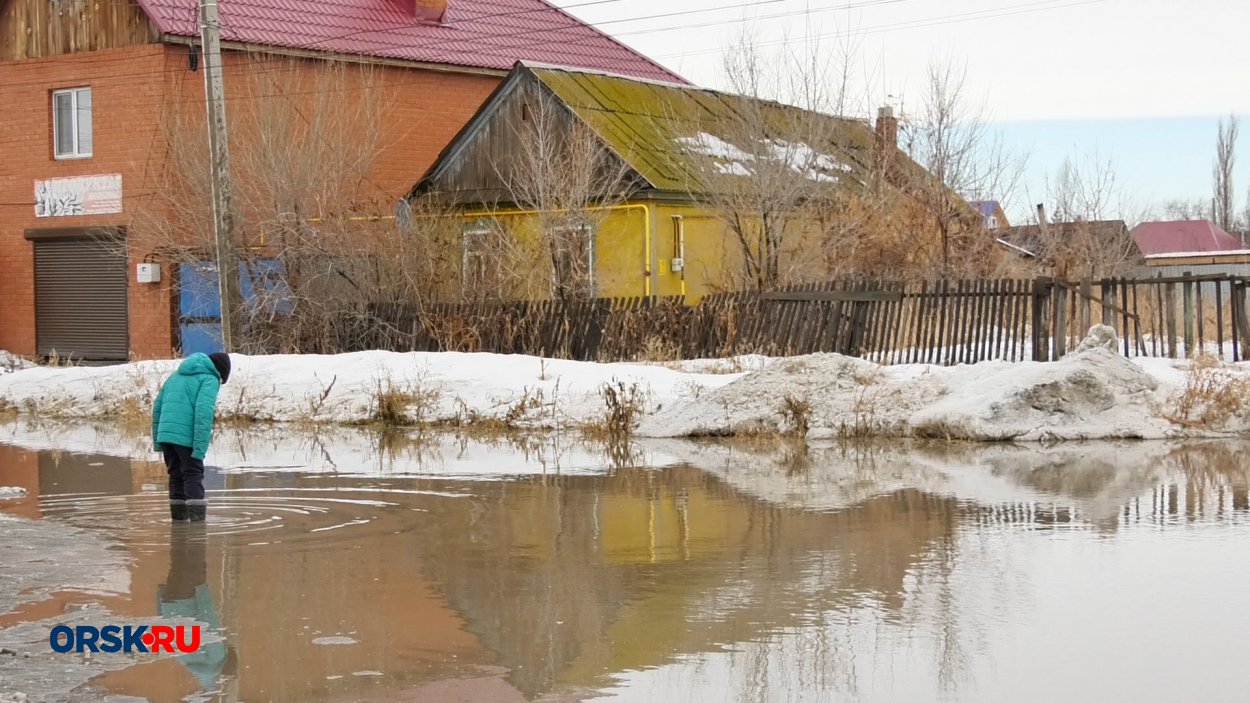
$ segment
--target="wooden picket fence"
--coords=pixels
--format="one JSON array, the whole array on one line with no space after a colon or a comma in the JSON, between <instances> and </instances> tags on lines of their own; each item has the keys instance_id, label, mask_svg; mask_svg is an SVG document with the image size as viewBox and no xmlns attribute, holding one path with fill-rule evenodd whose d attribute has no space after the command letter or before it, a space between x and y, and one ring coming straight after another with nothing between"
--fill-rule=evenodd
<instances>
[{"instance_id":1,"label":"wooden picket fence","mask_svg":"<svg viewBox=\"0 0 1250 703\"><path fill-rule=\"evenodd\" d=\"M993 360L1048 360L1060 358L1077 345L1094 323L1115 328L1121 352L1130 356L1182 357L1202 352L1233 360L1250 359L1250 326L1247 322L1247 279L1234 276L1187 276L1166 278L1060 281L1047 278L927 282L906 285L893 282L835 281L770 291L715 294L689 306L679 298L613 298L570 302L544 301L489 304L438 304L419 310L397 305L372 305L364 325L355 325L338 344L341 350L379 348L406 351L483 351L599 361L725 357L753 353L781 356L831 351L887 363L926 363L948 365Z\"/></svg>"}]
</instances>

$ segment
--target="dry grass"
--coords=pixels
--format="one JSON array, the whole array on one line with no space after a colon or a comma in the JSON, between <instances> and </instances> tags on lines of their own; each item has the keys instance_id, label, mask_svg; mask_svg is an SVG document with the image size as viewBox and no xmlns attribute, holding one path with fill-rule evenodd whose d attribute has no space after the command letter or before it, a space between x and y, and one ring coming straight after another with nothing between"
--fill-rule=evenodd
<instances>
[{"instance_id":1,"label":"dry grass","mask_svg":"<svg viewBox=\"0 0 1250 703\"><path fill-rule=\"evenodd\" d=\"M399 426L409 426L427 423L442 395L441 391L425 383L420 379L410 379L398 382L389 377L378 377L371 391L373 404L370 421L384 425Z\"/></svg>"},{"instance_id":2,"label":"dry grass","mask_svg":"<svg viewBox=\"0 0 1250 703\"><path fill-rule=\"evenodd\" d=\"M783 400L780 412L785 419L789 434L798 437L804 437L809 431L812 408L811 402L806 398L797 398L791 395L786 395Z\"/></svg>"},{"instance_id":3,"label":"dry grass","mask_svg":"<svg viewBox=\"0 0 1250 703\"><path fill-rule=\"evenodd\" d=\"M630 438L637 424L645 414L648 394L645 388L636 382L630 383L620 380L604 383L598 390L605 406L604 413L598 421L587 423L583 428L583 432L588 438L612 441L624 441Z\"/></svg>"},{"instance_id":4,"label":"dry grass","mask_svg":"<svg viewBox=\"0 0 1250 703\"><path fill-rule=\"evenodd\" d=\"M682 357L682 352L680 347L676 342L665 336L653 335L647 336L638 354L637 360L649 362L667 362L680 361Z\"/></svg>"},{"instance_id":5,"label":"dry grass","mask_svg":"<svg viewBox=\"0 0 1250 703\"><path fill-rule=\"evenodd\" d=\"M1215 430L1223 429L1232 421L1250 419L1250 378L1214 356L1200 355L1192 361L1186 375L1185 383L1175 400L1175 406L1167 418L1184 426Z\"/></svg>"},{"instance_id":6,"label":"dry grass","mask_svg":"<svg viewBox=\"0 0 1250 703\"><path fill-rule=\"evenodd\" d=\"M548 401L542 388L523 387L521 396L513 400L501 402L495 407L503 411L489 415L471 407L461 398L456 399L459 409L456 414L456 419L450 423L455 427L471 429L475 433L507 433L525 429L528 422L534 414L549 406L554 407L554 401ZM558 383L555 393L558 394Z\"/></svg>"}]
</instances>

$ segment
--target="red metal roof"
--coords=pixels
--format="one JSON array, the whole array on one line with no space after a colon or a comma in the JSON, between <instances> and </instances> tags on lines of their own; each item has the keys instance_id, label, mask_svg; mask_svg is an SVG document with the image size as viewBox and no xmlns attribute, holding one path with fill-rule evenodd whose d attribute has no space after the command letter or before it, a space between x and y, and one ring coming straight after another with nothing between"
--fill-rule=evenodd
<instances>
[{"instance_id":1,"label":"red metal roof","mask_svg":"<svg viewBox=\"0 0 1250 703\"><path fill-rule=\"evenodd\" d=\"M509 70L517 60L604 71L651 80L686 83L684 79L602 32L542 0L450 0L440 23L418 19L409 0L218 0L223 41L482 68ZM137 0L162 33L178 36L199 37L197 0Z\"/></svg>"},{"instance_id":2,"label":"red metal roof","mask_svg":"<svg viewBox=\"0 0 1250 703\"><path fill-rule=\"evenodd\" d=\"M1203 220L1187 220L1181 221L1143 223L1133 229L1131 235L1145 256L1178 253L1192 253L1239 250L1244 248L1240 241L1209 221Z\"/></svg>"}]
</instances>

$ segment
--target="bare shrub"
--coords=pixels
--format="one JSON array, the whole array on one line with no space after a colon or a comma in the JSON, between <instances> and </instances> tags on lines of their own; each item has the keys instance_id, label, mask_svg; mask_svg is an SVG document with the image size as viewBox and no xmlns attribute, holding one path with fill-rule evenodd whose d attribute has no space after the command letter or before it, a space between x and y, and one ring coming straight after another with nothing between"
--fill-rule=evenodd
<instances>
[{"instance_id":1,"label":"bare shrub","mask_svg":"<svg viewBox=\"0 0 1250 703\"><path fill-rule=\"evenodd\" d=\"M1186 374L1185 383L1176 399L1173 410L1168 419L1186 426L1210 429L1222 429L1234 420L1250 418L1250 376L1243 375L1237 369L1210 355L1200 355L1193 360Z\"/></svg>"},{"instance_id":2,"label":"bare shrub","mask_svg":"<svg viewBox=\"0 0 1250 703\"><path fill-rule=\"evenodd\" d=\"M792 395L785 395L780 411L785 419L790 434L801 437L806 435L810 425L812 406L810 400L803 398L798 398Z\"/></svg>"},{"instance_id":3,"label":"bare shrub","mask_svg":"<svg viewBox=\"0 0 1250 703\"><path fill-rule=\"evenodd\" d=\"M373 408L370 415L371 421L385 425L400 426L421 424L429 421L437 404L441 398L441 391L424 383L419 379L411 379L397 382L388 376L379 376L375 381L372 393Z\"/></svg>"},{"instance_id":4,"label":"bare shrub","mask_svg":"<svg viewBox=\"0 0 1250 703\"><path fill-rule=\"evenodd\" d=\"M620 380L615 380L601 385L599 392L605 406L604 416L597 422L588 423L584 429L588 435L617 440L624 440L631 437L634 429L646 411L648 392L638 382L630 383Z\"/></svg>"}]
</instances>

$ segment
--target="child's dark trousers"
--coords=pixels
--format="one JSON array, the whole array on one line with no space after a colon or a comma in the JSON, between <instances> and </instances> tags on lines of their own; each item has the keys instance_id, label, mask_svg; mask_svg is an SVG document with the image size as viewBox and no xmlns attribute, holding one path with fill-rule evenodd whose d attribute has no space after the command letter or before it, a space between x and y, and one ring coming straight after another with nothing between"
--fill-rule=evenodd
<instances>
[{"instance_id":1,"label":"child's dark trousers","mask_svg":"<svg viewBox=\"0 0 1250 703\"><path fill-rule=\"evenodd\" d=\"M205 520L206 508L205 492L203 487L204 467L202 460L192 457L192 448L180 445L164 443L162 447L164 461L167 467L171 518L175 520Z\"/></svg>"}]
</instances>

